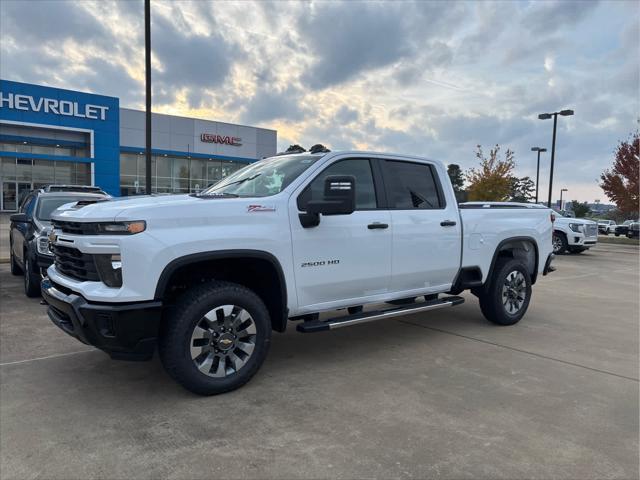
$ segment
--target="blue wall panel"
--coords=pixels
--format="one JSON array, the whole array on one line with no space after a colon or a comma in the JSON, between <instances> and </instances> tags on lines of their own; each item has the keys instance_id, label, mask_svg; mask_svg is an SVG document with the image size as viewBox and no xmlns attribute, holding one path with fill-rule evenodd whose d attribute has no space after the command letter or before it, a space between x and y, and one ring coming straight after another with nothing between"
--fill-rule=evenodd
<instances>
[{"instance_id":1,"label":"blue wall panel","mask_svg":"<svg viewBox=\"0 0 640 480\"><path fill-rule=\"evenodd\" d=\"M4 80L0 80L0 121L4 120L44 125L52 127L64 127L79 128L94 131L94 149L95 183L113 195L120 195L119 178L119 98L98 95ZM45 111L45 101L40 99L51 99L64 103L64 110L72 115L61 115L58 102L58 113L55 113L52 102L47 102L49 111ZM98 118L81 118L74 114L86 115L88 105L97 107L89 109L89 114ZM16 95L26 97L19 97L20 102L16 101ZM100 119L102 110L104 114L104 119ZM52 156L51 160L60 159Z\"/></svg>"}]
</instances>

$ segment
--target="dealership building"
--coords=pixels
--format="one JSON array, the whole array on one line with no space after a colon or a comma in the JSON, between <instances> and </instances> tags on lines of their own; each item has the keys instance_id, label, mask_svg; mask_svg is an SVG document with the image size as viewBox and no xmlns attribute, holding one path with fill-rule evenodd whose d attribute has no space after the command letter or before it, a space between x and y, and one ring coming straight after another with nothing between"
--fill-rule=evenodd
<instances>
[{"instance_id":1,"label":"dealership building","mask_svg":"<svg viewBox=\"0 0 640 480\"><path fill-rule=\"evenodd\" d=\"M4 80L0 80L0 211L15 211L22 195L29 190L50 184L96 185L115 196L143 193L145 189L145 112L120 107L118 98ZM160 193L185 193L198 191L252 162L276 153L277 132L273 130L162 114L152 114L152 191Z\"/></svg>"}]
</instances>

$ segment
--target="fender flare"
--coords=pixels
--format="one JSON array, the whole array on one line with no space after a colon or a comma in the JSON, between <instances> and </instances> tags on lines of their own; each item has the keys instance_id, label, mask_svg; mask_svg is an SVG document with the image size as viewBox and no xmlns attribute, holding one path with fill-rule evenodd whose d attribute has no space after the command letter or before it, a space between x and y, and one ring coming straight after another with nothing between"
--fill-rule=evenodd
<instances>
[{"instance_id":1,"label":"fender flare","mask_svg":"<svg viewBox=\"0 0 640 480\"><path fill-rule=\"evenodd\" d=\"M535 238L528 236L517 236L504 239L499 243L494 252L493 256L487 276L487 280L485 282L486 285L493 274L496 261L503 246L508 243L512 242L523 241L529 242L533 245L534 249L535 257L534 270L531 276L531 283L535 285L538 273L539 255L539 251L537 242Z\"/></svg>"},{"instance_id":2,"label":"fender flare","mask_svg":"<svg viewBox=\"0 0 640 480\"><path fill-rule=\"evenodd\" d=\"M203 261L215 260L249 258L263 260L269 262L275 269L279 282L280 292L282 307L281 318L276 319L272 319L276 330L283 331L286 326L288 314L287 286L285 276L281 264L275 256L268 252L259 250L239 249L227 250L201 252L187 255L174 259L165 266L157 282L154 295L154 299L161 300L170 278L178 269L190 264L197 263Z\"/></svg>"}]
</instances>

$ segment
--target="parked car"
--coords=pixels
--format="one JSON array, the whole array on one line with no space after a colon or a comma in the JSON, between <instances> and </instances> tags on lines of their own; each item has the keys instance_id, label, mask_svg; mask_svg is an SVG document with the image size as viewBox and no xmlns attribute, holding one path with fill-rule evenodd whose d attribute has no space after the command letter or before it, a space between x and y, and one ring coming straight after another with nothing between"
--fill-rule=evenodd
<instances>
[{"instance_id":1,"label":"parked car","mask_svg":"<svg viewBox=\"0 0 640 480\"><path fill-rule=\"evenodd\" d=\"M556 218L554 223L553 242L553 250L554 254L573 253L581 253L597 244L598 236L598 226L596 222L580 218L563 217L559 212L556 212Z\"/></svg>"},{"instance_id":2,"label":"parked car","mask_svg":"<svg viewBox=\"0 0 640 480\"><path fill-rule=\"evenodd\" d=\"M41 287L51 320L65 332L110 354L113 358L150 359L157 345L164 368L176 381L194 393L209 395L236 389L251 379L266 357L272 330L284 332L289 321L298 321L297 330L306 333L325 331L397 316L455 306L465 301L459 294L468 289L479 298L481 311L488 320L500 325L514 325L526 314L535 280L551 271L553 211L539 205L500 203L462 203L459 208L444 164L420 157L358 152L330 152L324 150L277 156L251 164L199 194L139 198L100 203L54 215L54 231L51 238L55 261ZM363 311L361 306L424 296L424 301ZM348 308L352 314L320 320L317 313Z\"/></svg>"},{"instance_id":3,"label":"parked car","mask_svg":"<svg viewBox=\"0 0 640 480\"><path fill-rule=\"evenodd\" d=\"M597 223L598 227L598 231L603 234L608 235L615 232L616 225L615 221L611 220L599 220Z\"/></svg>"},{"instance_id":4,"label":"parked car","mask_svg":"<svg viewBox=\"0 0 640 480\"><path fill-rule=\"evenodd\" d=\"M10 215L10 265L11 273L15 275L24 274L24 291L27 296L31 297L40 296L40 282L45 271L53 262L53 253L49 250L48 237L51 227L51 213L65 204L84 205L111 198L104 191L91 191L81 186L74 191L74 187L69 185L61 186L53 185L30 192L24 197L17 214Z\"/></svg>"},{"instance_id":5,"label":"parked car","mask_svg":"<svg viewBox=\"0 0 640 480\"><path fill-rule=\"evenodd\" d=\"M639 238L640 228L640 223L636 222L634 222L629 225L627 235L628 238Z\"/></svg>"},{"instance_id":6,"label":"parked car","mask_svg":"<svg viewBox=\"0 0 640 480\"><path fill-rule=\"evenodd\" d=\"M629 228L629 226L633 223L637 223L637 221L631 220L625 220L622 225L617 225L615 231L615 236L619 236L621 235L626 236L628 232Z\"/></svg>"}]
</instances>

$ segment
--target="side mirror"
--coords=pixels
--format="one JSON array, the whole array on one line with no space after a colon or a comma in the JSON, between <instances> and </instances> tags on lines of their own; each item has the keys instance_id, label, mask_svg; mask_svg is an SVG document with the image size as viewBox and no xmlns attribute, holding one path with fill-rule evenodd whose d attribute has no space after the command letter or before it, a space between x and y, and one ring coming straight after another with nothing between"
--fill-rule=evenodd
<instances>
[{"instance_id":1,"label":"side mirror","mask_svg":"<svg viewBox=\"0 0 640 480\"><path fill-rule=\"evenodd\" d=\"M327 215L348 215L355 211L356 198L355 185L355 177L348 175L334 175L326 177L324 187L324 198L321 200L308 201L306 208L306 213L300 214L300 220L303 227L306 228L317 226L320 220L320 214Z\"/></svg>"},{"instance_id":2,"label":"side mirror","mask_svg":"<svg viewBox=\"0 0 640 480\"><path fill-rule=\"evenodd\" d=\"M27 223L30 221L28 217L25 213L18 213L16 214L12 214L10 217L10 221L16 223Z\"/></svg>"}]
</instances>

